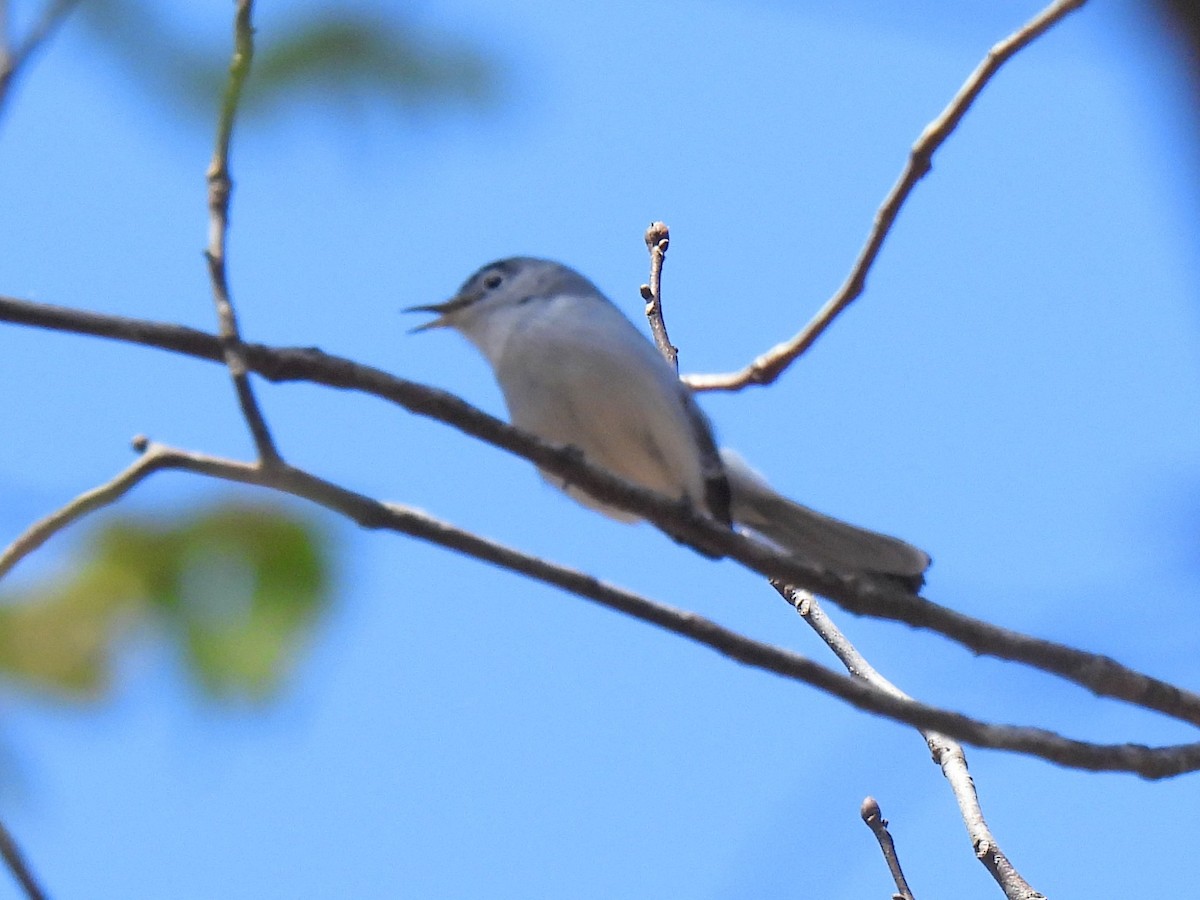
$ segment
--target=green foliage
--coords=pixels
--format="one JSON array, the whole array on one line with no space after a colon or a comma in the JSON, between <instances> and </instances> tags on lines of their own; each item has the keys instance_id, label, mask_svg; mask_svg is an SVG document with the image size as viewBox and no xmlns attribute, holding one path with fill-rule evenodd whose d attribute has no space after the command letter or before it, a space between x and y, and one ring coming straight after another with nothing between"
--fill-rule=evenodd
<instances>
[{"instance_id":1,"label":"green foliage","mask_svg":"<svg viewBox=\"0 0 1200 900\"><path fill-rule=\"evenodd\" d=\"M376 14L357 12L351 15L321 14L300 22L259 51L249 84L247 99L250 109L278 104L302 96L342 104L376 96L402 108L461 101L480 102L489 98L494 77L493 69L476 51L436 43L410 27Z\"/></svg>"},{"instance_id":2,"label":"green foliage","mask_svg":"<svg viewBox=\"0 0 1200 900\"><path fill-rule=\"evenodd\" d=\"M65 698L99 699L109 686L115 657L131 633L158 635L176 644L191 673L207 694L217 699L265 700L281 685L318 618L330 601L330 564L326 537L311 523L280 508L238 502L171 518L114 518L94 527L74 562L72 573L30 590L5 595L0 610L0 673Z\"/></svg>"},{"instance_id":3,"label":"green foliage","mask_svg":"<svg viewBox=\"0 0 1200 900\"><path fill-rule=\"evenodd\" d=\"M493 99L497 67L478 50L445 37L424 33L396 16L364 8L301 10L280 30L257 28L255 56L240 115L250 118L302 103L318 103L336 110L354 110L370 101L382 101L393 110L438 109L460 104L479 105ZM195 114L208 126L226 80L232 46L233 3L224 10L230 32L221 44L203 45L162 12L163 5L141 0L88 0L80 9L99 44L130 70L137 85L158 94L170 112Z\"/></svg>"}]
</instances>

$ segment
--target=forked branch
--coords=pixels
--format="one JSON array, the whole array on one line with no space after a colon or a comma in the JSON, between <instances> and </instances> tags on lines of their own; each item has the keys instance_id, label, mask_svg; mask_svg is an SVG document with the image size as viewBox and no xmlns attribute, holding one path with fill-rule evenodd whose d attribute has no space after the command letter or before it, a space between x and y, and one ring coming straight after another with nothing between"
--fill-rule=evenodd
<instances>
[{"instance_id":1,"label":"forked branch","mask_svg":"<svg viewBox=\"0 0 1200 900\"><path fill-rule=\"evenodd\" d=\"M908 593L895 586L864 575L843 575L777 552L763 544L729 530L685 504L636 487L592 465L567 448L550 445L482 411L448 392L393 376L381 370L311 348L278 348L248 343L244 347L248 366L271 382L303 381L374 395L419 416L432 418L523 458L585 490L607 504L633 512L666 530L714 552L718 550L762 575L827 596L853 613L897 621L936 631L977 653L1018 661L1077 683L1098 695L1117 698L1200 726L1200 695L1136 671L1109 658L1003 628ZM215 362L224 361L220 337L188 327L72 309L0 296L0 320L136 343Z\"/></svg>"},{"instance_id":2,"label":"forked branch","mask_svg":"<svg viewBox=\"0 0 1200 900\"><path fill-rule=\"evenodd\" d=\"M951 787L976 855L1004 892L1007 900L1045 900L1044 896L1027 883L1000 849L984 818L974 783L968 769L965 754L960 744L947 734L933 729L918 729L931 752L934 762L939 765ZM773 586L797 611L838 658L851 675L894 697L912 699L875 669L830 618L812 594L773 582ZM878 838L901 895L908 891L884 823L876 805L877 820L868 819L869 810L865 802L862 817Z\"/></svg>"},{"instance_id":3,"label":"forked branch","mask_svg":"<svg viewBox=\"0 0 1200 900\"><path fill-rule=\"evenodd\" d=\"M209 240L205 254L212 286L224 359L230 373L241 410L257 449L261 465L277 464L280 457L250 383L241 336L230 294L226 269L226 243L232 182L229 169L229 156L233 130L245 82L248 77L253 56L252 0L238 0L234 30L234 48L228 79L219 114L214 153L207 171L209 222Z\"/></svg>"},{"instance_id":4,"label":"forked branch","mask_svg":"<svg viewBox=\"0 0 1200 900\"><path fill-rule=\"evenodd\" d=\"M1090 770L1134 772L1148 778L1162 778L1200 769L1200 743L1155 747L1132 744L1107 745L1069 739L1046 729L989 723L899 696L856 678L841 675L797 653L747 637L692 612L657 603L582 572L535 557L441 521L415 509L370 498L282 462L272 467L184 451L140 439L135 441L142 458L100 489L100 505L114 502L153 473L165 469L180 470L232 482L260 486L303 498L343 515L365 528L389 530L433 543L557 587L706 646L734 660L812 686L861 709L919 728L938 731L975 744L1036 756L1069 767ZM42 539L80 516L70 508L84 502L78 499L46 520L58 523L57 528L43 531ZM91 510L96 508L97 491L86 493ZM34 542L19 538L16 544L30 547Z\"/></svg>"},{"instance_id":5,"label":"forked branch","mask_svg":"<svg viewBox=\"0 0 1200 900\"><path fill-rule=\"evenodd\" d=\"M1016 32L993 46L940 115L926 127L913 147L903 171L878 210L866 242L844 283L802 330L790 339L773 347L741 370L732 373L686 375L682 379L696 391L736 391L751 385L767 385L775 380L810 347L839 314L863 293L868 274L903 205L918 182L930 171L933 156L953 131L988 82L1009 59L1071 12L1082 6L1087 0L1056 0Z\"/></svg>"}]
</instances>

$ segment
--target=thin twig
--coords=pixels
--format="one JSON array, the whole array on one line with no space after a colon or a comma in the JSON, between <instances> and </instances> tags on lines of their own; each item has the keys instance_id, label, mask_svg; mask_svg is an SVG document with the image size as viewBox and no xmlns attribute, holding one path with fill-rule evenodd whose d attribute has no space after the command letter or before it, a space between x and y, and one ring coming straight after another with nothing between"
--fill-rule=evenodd
<instances>
[{"instance_id":1,"label":"thin twig","mask_svg":"<svg viewBox=\"0 0 1200 900\"><path fill-rule=\"evenodd\" d=\"M884 819L878 802L872 797L867 796L860 807L860 816L876 837L897 889L892 900L915 900L903 873L893 839L888 828L888 821Z\"/></svg>"},{"instance_id":2,"label":"thin twig","mask_svg":"<svg viewBox=\"0 0 1200 900\"><path fill-rule=\"evenodd\" d=\"M1200 743L1151 747L1133 744L1104 745L1069 739L1046 729L992 724L896 695L857 678L843 676L799 654L746 637L694 613L649 600L577 570L534 557L399 504L381 502L281 462L270 467L185 451L141 439L135 443L142 451L141 465L128 468L107 484L102 499L111 504L156 471L167 469L186 471L228 481L273 489L305 499L346 516L364 528L389 530L415 537L527 576L704 645L738 662L813 686L856 707L922 729L934 729L978 745L1036 756L1067 767L1089 770L1133 772L1147 778L1164 778L1200 769ZM79 517L59 513L51 518L62 527Z\"/></svg>"},{"instance_id":3,"label":"thin twig","mask_svg":"<svg viewBox=\"0 0 1200 900\"><path fill-rule=\"evenodd\" d=\"M245 81L249 73L253 55L252 0L238 0L234 30L234 50L219 116L214 153L206 174L208 187L209 239L205 255L212 284L224 359L231 375L238 401L263 465L277 464L280 458L250 383L241 337L229 290L226 268L226 241L232 181L229 170L229 155L233 129Z\"/></svg>"},{"instance_id":4,"label":"thin twig","mask_svg":"<svg viewBox=\"0 0 1200 900\"><path fill-rule=\"evenodd\" d=\"M12 87L20 73L47 43L54 32L63 22L78 0L48 0L41 12L22 39L13 46L8 45L9 36L7 32L7 3L4 4L4 26L0 40L4 41L0 49L0 115L2 113Z\"/></svg>"},{"instance_id":5,"label":"thin twig","mask_svg":"<svg viewBox=\"0 0 1200 900\"><path fill-rule=\"evenodd\" d=\"M973 779L968 768L963 748L958 742L939 732L929 731L924 733L934 760L940 767L954 794L977 859L983 864L1009 900L1046 900L1045 895L1037 891L1024 880L997 844L984 818Z\"/></svg>"},{"instance_id":6,"label":"thin twig","mask_svg":"<svg viewBox=\"0 0 1200 900\"><path fill-rule=\"evenodd\" d=\"M675 534L714 551L718 548L754 572L828 596L853 613L901 622L938 632L977 653L1021 662L1079 684L1098 695L1116 698L1200 726L1200 695L1130 669L1112 659L1006 629L963 614L867 576L841 575L777 552L721 526L680 503L636 487L592 465L568 449L550 445L474 407L454 395L312 348L279 348L247 343L244 347L248 367L272 382L302 381L366 393L387 400L417 415L433 418L478 439L515 454L589 492L607 504L634 512ZM222 345L218 336L183 326L77 310L0 296L0 321L102 337L149 346L215 362L223 362Z\"/></svg>"},{"instance_id":7,"label":"thin twig","mask_svg":"<svg viewBox=\"0 0 1200 900\"><path fill-rule=\"evenodd\" d=\"M1000 886L1008 900L1045 900L1045 896L1036 891L1023 879L1000 849L985 820L962 747L950 737L934 729L919 728L934 759L949 782L977 857ZM811 594L773 581L772 586L790 603L834 653L854 678L859 679L897 698L912 699L873 667L829 617Z\"/></svg>"},{"instance_id":8,"label":"thin twig","mask_svg":"<svg viewBox=\"0 0 1200 900\"><path fill-rule=\"evenodd\" d=\"M11 872L23 891L27 900L46 900L46 896L20 848L7 828L0 822L0 854Z\"/></svg>"},{"instance_id":9,"label":"thin twig","mask_svg":"<svg viewBox=\"0 0 1200 900\"><path fill-rule=\"evenodd\" d=\"M669 230L666 224L660 221L655 221L645 231L645 242L650 254L651 265L649 283L641 285L640 292L646 303L645 313L650 325L654 341L660 352L676 372L678 372L678 348L671 343L667 332L661 300L661 275L666 253L669 247Z\"/></svg>"},{"instance_id":10,"label":"thin twig","mask_svg":"<svg viewBox=\"0 0 1200 900\"><path fill-rule=\"evenodd\" d=\"M986 84L1009 59L1071 12L1082 6L1087 0L1056 0L1012 35L994 45L941 114L926 127L912 148L904 170L876 213L872 229L847 279L804 329L787 341L776 345L740 371L722 374L685 375L682 379L696 391L736 391L751 385L767 385L775 380L810 347L839 314L863 292L868 274L900 210L915 186L931 169L933 155L953 131Z\"/></svg>"},{"instance_id":11,"label":"thin twig","mask_svg":"<svg viewBox=\"0 0 1200 900\"><path fill-rule=\"evenodd\" d=\"M60 531L89 513L112 504L146 476L153 468L153 458L143 455L111 480L76 497L68 504L32 525L0 553L0 579L4 578L20 560L27 556ZM134 448L143 449L144 439L134 438Z\"/></svg>"}]
</instances>

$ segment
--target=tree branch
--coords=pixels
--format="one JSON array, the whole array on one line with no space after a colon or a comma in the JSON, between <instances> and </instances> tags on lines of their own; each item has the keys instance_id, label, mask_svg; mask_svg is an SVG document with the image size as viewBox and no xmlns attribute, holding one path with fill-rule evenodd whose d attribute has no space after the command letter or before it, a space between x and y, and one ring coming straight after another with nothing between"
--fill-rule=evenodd
<instances>
[{"instance_id":1,"label":"tree branch","mask_svg":"<svg viewBox=\"0 0 1200 900\"><path fill-rule=\"evenodd\" d=\"M975 854L1003 891L1007 900L1046 900L1045 895L1037 891L1025 881L997 844L985 820L972 777L969 771L962 746L946 734L928 731L925 736L934 760L940 767L951 788L957 802Z\"/></svg>"},{"instance_id":2,"label":"tree branch","mask_svg":"<svg viewBox=\"0 0 1200 900\"><path fill-rule=\"evenodd\" d=\"M1115 698L1200 726L1200 695L1132 670L1109 658L1002 628L912 595L889 582L866 575L833 572L779 552L697 513L691 506L634 486L592 465L569 448L552 446L483 412L455 396L313 348L276 348L258 344L245 344L247 366L272 382L302 381L366 393L394 403L412 413L441 421L471 436L522 457L588 491L604 503L637 513L672 534L714 552L718 551L765 576L828 597L855 614L897 621L938 632L977 653L1012 660L1058 675L1103 696ZM87 334L153 347L215 362L224 361L219 337L183 326L87 312L0 296L0 320L60 331Z\"/></svg>"},{"instance_id":3,"label":"tree branch","mask_svg":"<svg viewBox=\"0 0 1200 900\"><path fill-rule=\"evenodd\" d=\"M13 85L22 70L45 45L79 0L48 0L37 19L22 39L14 46L9 46L7 31L0 36L4 44L0 48L0 115L2 113Z\"/></svg>"},{"instance_id":4,"label":"tree branch","mask_svg":"<svg viewBox=\"0 0 1200 900\"><path fill-rule=\"evenodd\" d=\"M144 454L111 480L80 495L63 507L32 525L0 553L0 579L4 578L22 559L31 553L60 531L89 513L114 503L154 469L156 460L149 454ZM133 440L134 449L142 450L145 446L145 438L138 437Z\"/></svg>"},{"instance_id":5,"label":"tree branch","mask_svg":"<svg viewBox=\"0 0 1200 900\"><path fill-rule=\"evenodd\" d=\"M736 391L751 385L767 385L775 380L810 347L839 314L863 293L868 275L901 208L916 185L931 169L933 156L952 132L988 82L1009 59L1071 12L1082 6L1086 0L1056 0L1016 32L993 46L940 115L926 127L912 148L905 168L876 213L872 229L847 279L804 329L787 341L777 345L737 372L713 375L687 375L682 378L695 391Z\"/></svg>"},{"instance_id":6,"label":"tree branch","mask_svg":"<svg viewBox=\"0 0 1200 900\"><path fill-rule=\"evenodd\" d=\"M976 854L1003 889L1010 900L1044 900L1043 896L1031 888L1008 862L997 846L984 820L961 746L944 735L924 728L921 733L950 783L969 831ZM912 700L872 667L865 658L824 612L812 595L772 580L771 584L799 613L836 655L851 675L895 697ZM651 252L651 284L641 289L647 300L647 311L659 350L669 362L675 363L677 350L667 339L661 303L660 282L662 260L668 245L668 233L664 223L652 223L646 234L646 243ZM892 900L914 900L902 870L894 842L877 801L872 797L866 797L859 813L876 838L897 890Z\"/></svg>"},{"instance_id":7,"label":"tree branch","mask_svg":"<svg viewBox=\"0 0 1200 900\"><path fill-rule=\"evenodd\" d=\"M872 797L867 796L860 807L860 815L877 839L897 889L892 900L915 900L903 873L893 839L888 829L888 821L884 819L878 802Z\"/></svg>"},{"instance_id":8,"label":"tree branch","mask_svg":"<svg viewBox=\"0 0 1200 900\"><path fill-rule=\"evenodd\" d=\"M214 153L206 174L210 217L208 246L205 253L212 285L224 360L231 375L238 401L263 465L277 464L280 458L250 383L239 329L229 290L226 268L226 241L232 181L229 170L229 156L233 129L245 81L249 73L253 55L252 0L238 0L234 29L234 50L219 116Z\"/></svg>"},{"instance_id":9,"label":"tree branch","mask_svg":"<svg viewBox=\"0 0 1200 900\"><path fill-rule=\"evenodd\" d=\"M669 230L665 223L656 220L645 231L645 243L650 253L651 263L649 283L641 286L640 291L641 295L646 302L645 314L649 322L654 341L659 351L678 374L678 348L671 343L667 331L661 301L661 275L666 253L669 247Z\"/></svg>"},{"instance_id":10,"label":"tree branch","mask_svg":"<svg viewBox=\"0 0 1200 900\"><path fill-rule=\"evenodd\" d=\"M46 900L46 896L18 845L6 827L0 822L0 854L20 886L27 900Z\"/></svg>"},{"instance_id":11,"label":"tree branch","mask_svg":"<svg viewBox=\"0 0 1200 900\"><path fill-rule=\"evenodd\" d=\"M997 882L1009 900L1045 900L1045 896L1036 891L1023 879L1000 849L985 820L962 747L948 735L931 729L919 729L933 756L950 785L971 839L976 856ZM827 615L812 595L772 581L772 586L790 603L841 661L851 675L894 697L912 699L874 668ZM883 838L866 816L867 805L864 801L864 819L876 834L887 857L888 851ZM899 864L896 859L892 875L897 876ZM903 875L897 877L897 887L902 888Z\"/></svg>"},{"instance_id":12,"label":"tree branch","mask_svg":"<svg viewBox=\"0 0 1200 900\"><path fill-rule=\"evenodd\" d=\"M1003 889L1010 900L1044 900L1043 896L1028 885L1000 851L985 822L961 746L946 736L924 728L921 733L950 783L971 837L976 854ZM812 595L772 580L771 584L801 615L839 659L851 675L893 696L908 700L912 699L875 670L825 613ZM661 265L668 244L667 229L663 223L652 223L646 234L646 243L651 252L651 285L641 289L647 300L647 311L659 350L669 362L675 363L676 348L666 339L660 289ZM868 796L861 805L861 816L876 837L897 889L894 900L914 900L902 870L894 843L876 800Z\"/></svg>"},{"instance_id":13,"label":"tree branch","mask_svg":"<svg viewBox=\"0 0 1200 900\"><path fill-rule=\"evenodd\" d=\"M1069 739L1042 728L992 724L889 693L859 679L842 676L797 653L749 638L692 612L657 603L579 571L535 557L461 529L403 505L378 501L283 463L269 467L180 450L138 438L135 443L143 452L139 462L88 495L102 499L90 508L113 503L154 472L169 468L233 482L265 487L306 499L345 516L365 528L390 530L415 537L529 577L700 643L738 662L816 687L854 706L921 729L935 729L974 744L1036 756L1067 767L1098 771L1129 771L1154 780L1200 769L1200 743L1152 747L1130 744L1105 745ZM79 518L64 511L80 507L78 498L61 511L33 527L43 532L42 540ZM58 527L48 533L43 523L52 519ZM32 542L18 538L16 544L29 547Z\"/></svg>"}]
</instances>

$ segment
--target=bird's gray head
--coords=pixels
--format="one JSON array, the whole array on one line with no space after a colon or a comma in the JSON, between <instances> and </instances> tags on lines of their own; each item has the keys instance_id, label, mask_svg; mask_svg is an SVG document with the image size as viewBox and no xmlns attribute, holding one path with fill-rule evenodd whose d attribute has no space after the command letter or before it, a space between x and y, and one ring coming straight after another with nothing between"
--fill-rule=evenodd
<instances>
[{"instance_id":1,"label":"bird's gray head","mask_svg":"<svg viewBox=\"0 0 1200 900\"><path fill-rule=\"evenodd\" d=\"M413 307L405 311L435 313L437 318L414 329L418 331L444 327L454 328L473 339L486 329L488 321L499 318L498 313L541 303L560 295L586 296L599 293L593 284L573 269L553 261L528 257L513 257L491 263L481 268L466 280L454 297L440 304Z\"/></svg>"}]
</instances>

